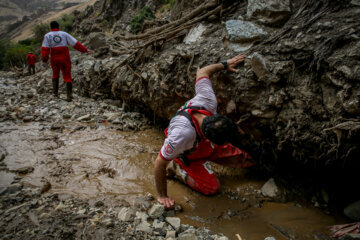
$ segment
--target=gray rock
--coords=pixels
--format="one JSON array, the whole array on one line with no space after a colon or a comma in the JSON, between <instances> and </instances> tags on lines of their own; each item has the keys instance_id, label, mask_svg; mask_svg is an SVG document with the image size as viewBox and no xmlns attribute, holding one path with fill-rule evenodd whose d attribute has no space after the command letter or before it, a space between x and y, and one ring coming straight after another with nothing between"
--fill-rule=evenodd
<instances>
[{"instance_id":1,"label":"gray rock","mask_svg":"<svg viewBox=\"0 0 360 240\"><path fill-rule=\"evenodd\" d=\"M97 49L101 47L105 47L103 46L106 45L107 38L104 33L98 32L92 32L88 37L88 46L93 49Z\"/></svg>"},{"instance_id":2,"label":"gray rock","mask_svg":"<svg viewBox=\"0 0 360 240\"><path fill-rule=\"evenodd\" d=\"M165 226L165 222L160 221L156 219L155 219L152 225L155 230L158 231L164 230Z\"/></svg>"},{"instance_id":3,"label":"gray rock","mask_svg":"<svg viewBox=\"0 0 360 240\"><path fill-rule=\"evenodd\" d=\"M64 125L61 123L55 123L51 125L50 129L53 130L58 130L64 128Z\"/></svg>"},{"instance_id":4,"label":"gray rock","mask_svg":"<svg viewBox=\"0 0 360 240\"><path fill-rule=\"evenodd\" d=\"M149 209L151 205L150 201L146 199L143 197L136 197L134 202L134 206L135 206L143 210L147 210Z\"/></svg>"},{"instance_id":5,"label":"gray rock","mask_svg":"<svg viewBox=\"0 0 360 240\"><path fill-rule=\"evenodd\" d=\"M263 240L276 240L276 238L271 236L267 237Z\"/></svg>"},{"instance_id":6,"label":"gray rock","mask_svg":"<svg viewBox=\"0 0 360 240\"><path fill-rule=\"evenodd\" d=\"M251 64L253 72L255 73L259 80L266 78L268 71L265 60L261 55L256 52L255 52L252 57L251 60Z\"/></svg>"},{"instance_id":7,"label":"gray rock","mask_svg":"<svg viewBox=\"0 0 360 240\"><path fill-rule=\"evenodd\" d=\"M353 203L347 206L344 210L344 214L348 217L356 221L360 221L360 200L358 201Z\"/></svg>"},{"instance_id":8,"label":"gray rock","mask_svg":"<svg viewBox=\"0 0 360 240\"><path fill-rule=\"evenodd\" d=\"M283 24L291 15L290 0L249 0L247 8L247 16L250 18L257 19L258 21L266 24L275 25Z\"/></svg>"},{"instance_id":9,"label":"gray rock","mask_svg":"<svg viewBox=\"0 0 360 240\"><path fill-rule=\"evenodd\" d=\"M245 21L239 20L228 20L230 21L226 21L226 28L228 39L233 42L241 43L248 42L253 42L257 40L262 39L268 35L268 33L258 26L253 23Z\"/></svg>"},{"instance_id":10,"label":"gray rock","mask_svg":"<svg viewBox=\"0 0 360 240\"><path fill-rule=\"evenodd\" d=\"M145 232L150 234L151 232L152 234L153 229L151 227L150 223L149 223L145 221L143 222L142 222L138 225L136 227L136 231L140 231Z\"/></svg>"},{"instance_id":11,"label":"gray rock","mask_svg":"<svg viewBox=\"0 0 360 240\"><path fill-rule=\"evenodd\" d=\"M181 223L180 218L174 217L166 217L166 221L176 230L174 231L178 231L180 229Z\"/></svg>"},{"instance_id":12,"label":"gray rock","mask_svg":"<svg viewBox=\"0 0 360 240\"><path fill-rule=\"evenodd\" d=\"M264 185L261 189L262 194L267 197L276 197L278 195L279 191L279 190L273 178L270 178Z\"/></svg>"},{"instance_id":13,"label":"gray rock","mask_svg":"<svg viewBox=\"0 0 360 240\"><path fill-rule=\"evenodd\" d=\"M133 210L127 207L123 207L119 212L118 217L119 220L127 222L132 222L134 220L135 216L135 214Z\"/></svg>"},{"instance_id":14,"label":"gray rock","mask_svg":"<svg viewBox=\"0 0 360 240\"><path fill-rule=\"evenodd\" d=\"M225 236L216 236L215 240L229 240L229 238Z\"/></svg>"},{"instance_id":15,"label":"gray rock","mask_svg":"<svg viewBox=\"0 0 360 240\"><path fill-rule=\"evenodd\" d=\"M29 122L33 120L35 118L32 116L25 116L23 119L24 122Z\"/></svg>"},{"instance_id":16,"label":"gray rock","mask_svg":"<svg viewBox=\"0 0 360 240\"><path fill-rule=\"evenodd\" d=\"M166 233L165 239L173 238L174 240L176 237L176 231L170 230L169 229Z\"/></svg>"},{"instance_id":17,"label":"gray rock","mask_svg":"<svg viewBox=\"0 0 360 240\"><path fill-rule=\"evenodd\" d=\"M138 212L140 211L136 212L136 218L141 220L141 222L146 221L147 221L147 220L149 217L146 213L142 212Z\"/></svg>"},{"instance_id":18,"label":"gray rock","mask_svg":"<svg viewBox=\"0 0 360 240\"><path fill-rule=\"evenodd\" d=\"M91 119L91 115L89 114L87 114L82 116L78 118L77 117L77 121L87 121Z\"/></svg>"},{"instance_id":19,"label":"gray rock","mask_svg":"<svg viewBox=\"0 0 360 240\"><path fill-rule=\"evenodd\" d=\"M109 228L114 226L114 222L111 218L107 218L103 220L102 219L101 224L102 224L107 227Z\"/></svg>"},{"instance_id":20,"label":"gray rock","mask_svg":"<svg viewBox=\"0 0 360 240\"><path fill-rule=\"evenodd\" d=\"M200 24L195 27L192 28L187 35L184 40L184 43L187 44L192 44L200 40L201 38L202 33L207 29L203 24Z\"/></svg>"},{"instance_id":21,"label":"gray rock","mask_svg":"<svg viewBox=\"0 0 360 240\"><path fill-rule=\"evenodd\" d=\"M198 237L193 233L183 233L179 235L178 239L181 240L198 240Z\"/></svg>"},{"instance_id":22,"label":"gray rock","mask_svg":"<svg viewBox=\"0 0 360 240\"><path fill-rule=\"evenodd\" d=\"M165 207L161 204L154 204L151 208L148 213L151 218L157 218L163 215L165 210Z\"/></svg>"},{"instance_id":23,"label":"gray rock","mask_svg":"<svg viewBox=\"0 0 360 240\"><path fill-rule=\"evenodd\" d=\"M227 105L226 108L226 113L229 114L235 111L236 109L236 105L234 100L230 100Z\"/></svg>"}]
</instances>

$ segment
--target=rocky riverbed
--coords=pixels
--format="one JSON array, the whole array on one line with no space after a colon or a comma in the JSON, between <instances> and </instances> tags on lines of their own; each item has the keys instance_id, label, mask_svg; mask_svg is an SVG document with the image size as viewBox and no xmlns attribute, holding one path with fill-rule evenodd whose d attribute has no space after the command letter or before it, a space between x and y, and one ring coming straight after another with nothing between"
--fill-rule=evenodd
<instances>
[{"instance_id":1,"label":"rocky riverbed","mask_svg":"<svg viewBox=\"0 0 360 240\"><path fill-rule=\"evenodd\" d=\"M215 166L223 185L221 194L213 197L206 197L192 191L185 186L175 181L169 181L169 192L179 204L175 210L166 211L154 201L155 192L152 164L163 141L163 133L153 127L150 120L140 113L130 111L128 106L119 101L104 99L95 100L79 96L75 92L73 102L66 102L64 94L57 98L51 95L50 78L45 78L50 70L43 69L33 76L18 76L13 73L2 72L0 76L1 100L0 144L1 148L0 175L0 226L2 239L17 239L21 238L42 239L224 239L238 239L237 234L248 240L263 239L272 236L277 239L312 239L316 236L327 236L327 227L343 220L326 215L319 210L299 202L293 202L290 192L278 188L272 179L265 184L265 179L252 176L246 173ZM317 207L326 207L317 203ZM295 214L297 220L292 220Z\"/></svg>"},{"instance_id":2,"label":"rocky riverbed","mask_svg":"<svg viewBox=\"0 0 360 240\"><path fill-rule=\"evenodd\" d=\"M139 239L228 239L221 235L212 234L209 230L195 228L181 223L174 213L182 211L179 204L175 210L165 212L163 206L156 204L151 193L146 194L144 189L137 191L133 185L141 185L141 179L134 179L138 184L128 181L131 177L123 177L127 172L118 172L120 168L113 168L110 161L89 160L88 165L95 164L86 168L86 152L93 150L90 142L100 142L104 156L92 156L100 159L119 152L110 152L104 139L111 141L118 141L119 147L126 137L131 138L136 132L151 128L147 119L140 113L124 111L123 106L116 101L95 101L75 95L74 101L69 103L64 100L65 96L53 97L47 81L36 85L36 76L17 78L11 73L1 73L1 168L0 219L1 239ZM151 163L151 155L156 154L154 146L139 146L129 141L125 142L127 152L133 150L132 155L149 152L149 160L144 164ZM95 131L123 131L115 140L109 132L97 137ZM101 190L108 189L100 194L96 181L103 177L111 180L104 180L100 185L110 184L112 186L102 186ZM120 175L124 184L113 185L118 178L114 175ZM91 131L81 136L76 136L78 132ZM79 144L75 150L68 146ZM75 136L73 140L65 138L70 135ZM113 193L108 197L104 198L107 192ZM84 165L75 167L81 161ZM132 206L125 200L132 200ZM133 169L127 168L128 171L137 172ZM133 197L120 197L127 194ZM118 156L122 158L130 157L128 152L128 156ZM86 185L84 181L94 182ZM136 177L137 173L131 173Z\"/></svg>"}]
</instances>

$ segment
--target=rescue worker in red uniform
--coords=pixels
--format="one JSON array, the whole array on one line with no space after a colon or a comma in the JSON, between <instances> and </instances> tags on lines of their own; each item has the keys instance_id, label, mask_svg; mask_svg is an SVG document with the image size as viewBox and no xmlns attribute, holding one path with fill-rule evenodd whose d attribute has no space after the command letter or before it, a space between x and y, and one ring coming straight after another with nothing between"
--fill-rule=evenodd
<instances>
[{"instance_id":1,"label":"rescue worker in red uniform","mask_svg":"<svg viewBox=\"0 0 360 240\"><path fill-rule=\"evenodd\" d=\"M193 189L206 195L214 194L218 192L220 188L220 184L216 175L211 168L210 162L214 162L222 165L240 168L244 168L254 166L254 162L249 154L235 146L241 146L240 142L240 138L236 124L229 118L216 112L217 106L217 100L212 87L210 76L214 73L224 69L234 72L238 72L235 68L238 64L244 61L245 56L241 54L235 57L217 64L212 64L198 70L195 88L196 95L182 106L171 120L168 128L165 130L166 138L162 147L155 161L154 168L155 179L158 196L157 200L167 208L172 208L175 203L173 199L167 195L167 179L166 172L172 172L176 178L188 185Z\"/></svg>"},{"instance_id":2,"label":"rescue worker in red uniform","mask_svg":"<svg viewBox=\"0 0 360 240\"><path fill-rule=\"evenodd\" d=\"M31 52L29 52L26 57L26 58L28 65L28 69L29 75L34 74L35 74L35 64L37 59L35 55ZM31 73L32 72L34 73Z\"/></svg>"},{"instance_id":3,"label":"rescue worker in red uniform","mask_svg":"<svg viewBox=\"0 0 360 240\"><path fill-rule=\"evenodd\" d=\"M60 72L61 70L66 85L67 97L67 101L72 101L72 88L71 67L71 63L68 45L70 45L75 49L83 53L92 53L93 51L88 49L68 33L60 31L58 22L54 21L50 22L51 31L44 36L41 51L43 63L47 63L50 53L50 61L53 73L52 79L53 85L53 93L57 98L58 96L59 80Z\"/></svg>"}]
</instances>

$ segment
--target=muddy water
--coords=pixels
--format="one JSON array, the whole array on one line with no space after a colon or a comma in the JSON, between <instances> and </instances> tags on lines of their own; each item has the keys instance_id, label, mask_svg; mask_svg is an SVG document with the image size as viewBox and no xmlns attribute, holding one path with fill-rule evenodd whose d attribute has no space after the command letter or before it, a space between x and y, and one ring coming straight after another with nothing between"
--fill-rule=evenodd
<instances>
[{"instance_id":1,"label":"muddy water","mask_svg":"<svg viewBox=\"0 0 360 240\"><path fill-rule=\"evenodd\" d=\"M63 130L51 131L48 123L30 123L19 125L11 123L0 123L0 145L5 148L8 153L4 160L7 168L0 171L0 186L7 186L16 178L22 177L21 182L29 186L42 186L46 182L50 182L52 186L50 191L65 195L74 195L83 199L101 198L105 199L120 198L125 199L131 202L137 196L149 192L156 196L154 183L153 168L153 162L163 142L163 134L156 130L149 130L138 132L122 132L111 129L103 124L91 125L69 122ZM314 239L314 232L327 232L326 227L337 222L335 218L324 214L316 209L304 207L298 204L292 203L281 204L264 201L261 196L260 191L264 181L250 180L240 176L235 179L225 175L219 179L223 183L222 194L211 197L206 197L191 190L182 184L175 181L169 181L169 194L184 207L184 212L180 214L183 223L199 226L205 226L216 232L222 232L231 239L237 239L236 234L247 240L263 239L269 236L273 236L277 239ZM33 166L34 172L21 176L16 173L17 168ZM237 193L240 197L236 197L233 193Z\"/></svg>"}]
</instances>

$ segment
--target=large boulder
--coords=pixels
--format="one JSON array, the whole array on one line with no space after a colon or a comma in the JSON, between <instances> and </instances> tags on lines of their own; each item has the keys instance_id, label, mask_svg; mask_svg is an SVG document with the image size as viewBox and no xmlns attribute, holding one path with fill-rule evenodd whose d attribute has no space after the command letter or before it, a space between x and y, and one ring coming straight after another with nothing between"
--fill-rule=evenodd
<instances>
[{"instance_id":1,"label":"large boulder","mask_svg":"<svg viewBox=\"0 0 360 240\"><path fill-rule=\"evenodd\" d=\"M225 22L228 39L232 42L236 42L240 43L245 42L252 42L263 38L267 36L267 32L265 31L260 27L253 23L248 21L238 20L230 20Z\"/></svg>"},{"instance_id":2,"label":"large boulder","mask_svg":"<svg viewBox=\"0 0 360 240\"><path fill-rule=\"evenodd\" d=\"M243 52L251 48L254 42L264 39L268 34L265 30L253 23L248 21L238 20L230 20L225 23L227 38L231 43L231 48L236 52Z\"/></svg>"},{"instance_id":3,"label":"large boulder","mask_svg":"<svg viewBox=\"0 0 360 240\"><path fill-rule=\"evenodd\" d=\"M248 0L247 15L249 18L256 19L260 22L271 25L279 25L283 24L287 20L288 20L291 14L290 1L288 0Z\"/></svg>"}]
</instances>

